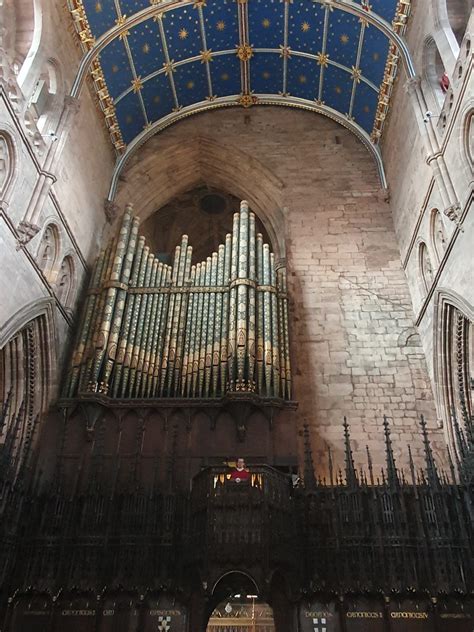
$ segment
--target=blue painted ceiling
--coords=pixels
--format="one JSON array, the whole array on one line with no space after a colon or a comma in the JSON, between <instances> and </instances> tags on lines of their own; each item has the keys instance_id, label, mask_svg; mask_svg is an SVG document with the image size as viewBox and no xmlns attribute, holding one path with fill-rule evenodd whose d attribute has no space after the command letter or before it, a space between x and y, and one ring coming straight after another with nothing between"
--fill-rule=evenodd
<instances>
[{"instance_id":1,"label":"blue painted ceiling","mask_svg":"<svg viewBox=\"0 0 474 632\"><path fill-rule=\"evenodd\" d=\"M108 117L120 128L114 139L116 148L121 150L145 129L166 116L197 104L215 101L217 97L235 97L236 103L243 94L257 99L262 95L278 95L282 98L295 97L334 109L357 124L377 143L376 127L381 128L378 112L380 86L386 93L386 65L390 47L388 39L372 25L348 13L310 0L206 0L198 0L166 11L166 3L160 7L155 0L75 0L84 10L93 41L131 15L155 3L160 12L113 40L100 54L99 61L113 114ZM398 0L358 0L367 11L375 12L390 23L395 19Z\"/></svg>"}]
</instances>

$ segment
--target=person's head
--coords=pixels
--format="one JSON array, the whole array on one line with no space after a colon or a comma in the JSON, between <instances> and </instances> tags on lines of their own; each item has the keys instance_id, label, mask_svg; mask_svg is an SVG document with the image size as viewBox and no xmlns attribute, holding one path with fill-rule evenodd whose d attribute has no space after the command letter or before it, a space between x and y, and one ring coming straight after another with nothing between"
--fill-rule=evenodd
<instances>
[{"instance_id":1,"label":"person's head","mask_svg":"<svg viewBox=\"0 0 474 632\"><path fill-rule=\"evenodd\" d=\"M238 457L240 458L237 458L237 468L240 469L244 469L245 467L245 461L242 457Z\"/></svg>"}]
</instances>

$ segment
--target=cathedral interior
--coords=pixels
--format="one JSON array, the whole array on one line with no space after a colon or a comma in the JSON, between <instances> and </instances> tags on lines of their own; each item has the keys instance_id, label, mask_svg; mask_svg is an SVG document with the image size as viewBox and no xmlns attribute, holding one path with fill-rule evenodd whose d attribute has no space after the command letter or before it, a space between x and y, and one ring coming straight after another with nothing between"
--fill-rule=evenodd
<instances>
[{"instance_id":1,"label":"cathedral interior","mask_svg":"<svg viewBox=\"0 0 474 632\"><path fill-rule=\"evenodd\" d=\"M0 0L0 632L474 632L474 44L474 0Z\"/></svg>"}]
</instances>

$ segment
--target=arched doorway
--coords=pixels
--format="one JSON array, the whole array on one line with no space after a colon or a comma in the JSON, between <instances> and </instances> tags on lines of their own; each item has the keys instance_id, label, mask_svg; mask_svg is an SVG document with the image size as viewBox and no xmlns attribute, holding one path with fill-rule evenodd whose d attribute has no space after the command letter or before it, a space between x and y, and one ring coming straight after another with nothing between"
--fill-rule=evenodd
<instances>
[{"instance_id":1,"label":"arched doorway","mask_svg":"<svg viewBox=\"0 0 474 632\"><path fill-rule=\"evenodd\" d=\"M223 575L214 586L210 607L213 608L208 620L206 632L276 632L273 614L273 608L260 596L258 586L251 576L241 571L233 571Z\"/></svg>"}]
</instances>

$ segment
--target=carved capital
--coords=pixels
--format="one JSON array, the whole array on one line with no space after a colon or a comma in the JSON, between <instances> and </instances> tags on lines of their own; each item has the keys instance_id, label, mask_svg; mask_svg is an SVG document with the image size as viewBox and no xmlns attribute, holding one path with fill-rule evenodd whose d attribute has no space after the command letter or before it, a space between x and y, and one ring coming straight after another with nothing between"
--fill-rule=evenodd
<instances>
[{"instance_id":1,"label":"carved capital","mask_svg":"<svg viewBox=\"0 0 474 632\"><path fill-rule=\"evenodd\" d=\"M18 235L18 239L20 247L25 245L40 231L40 227L37 225L23 220L19 224L17 228Z\"/></svg>"},{"instance_id":2,"label":"carved capital","mask_svg":"<svg viewBox=\"0 0 474 632\"><path fill-rule=\"evenodd\" d=\"M444 213L449 219L457 224L459 224L459 219L461 211L460 203L456 201L445 209Z\"/></svg>"},{"instance_id":3,"label":"carved capital","mask_svg":"<svg viewBox=\"0 0 474 632\"><path fill-rule=\"evenodd\" d=\"M104 202L104 210L106 217L108 223L112 224L118 215L119 209L118 205L111 200L107 199Z\"/></svg>"}]
</instances>

